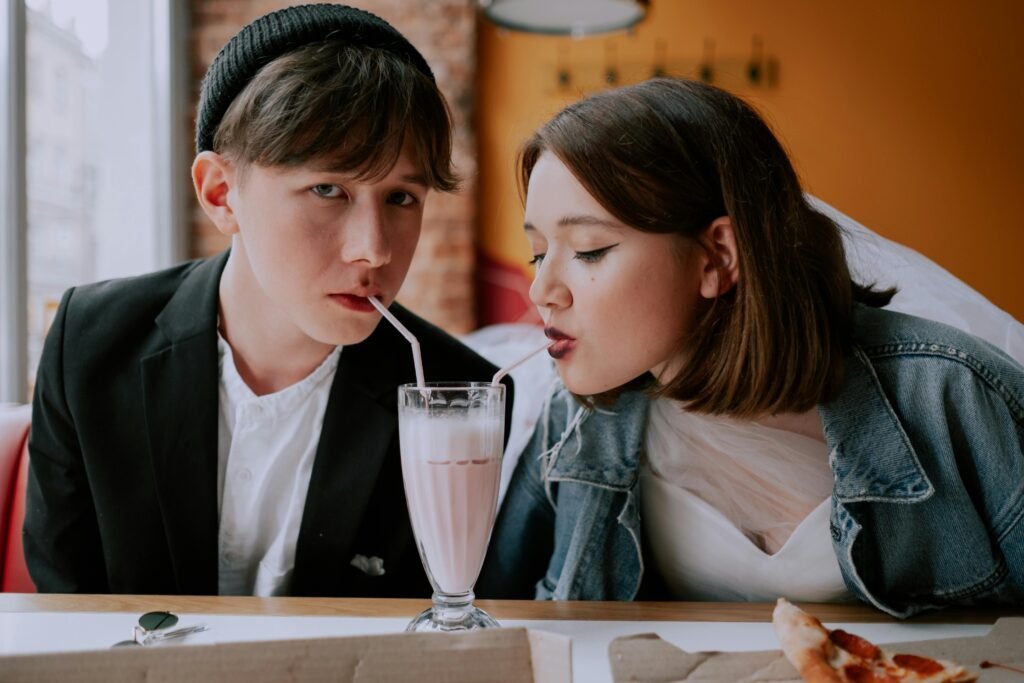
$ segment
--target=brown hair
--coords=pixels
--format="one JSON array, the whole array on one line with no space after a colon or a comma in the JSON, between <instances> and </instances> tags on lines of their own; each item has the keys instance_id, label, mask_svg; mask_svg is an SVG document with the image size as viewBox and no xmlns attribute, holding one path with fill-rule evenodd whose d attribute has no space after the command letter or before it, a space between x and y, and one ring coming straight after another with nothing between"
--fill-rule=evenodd
<instances>
[{"instance_id":1,"label":"brown hair","mask_svg":"<svg viewBox=\"0 0 1024 683\"><path fill-rule=\"evenodd\" d=\"M707 305L686 345L689 361L673 380L655 388L656 394L685 402L689 410L742 417L810 409L834 395L842 382L842 356L850 340L854 301L878 307L887 304L896 290L878 291L851 281L838 225L809 205L785 150L757 112L740 98L705 83L658 77L639 84L596 94L566 107L525 142L519 156L520 188L524 194L535 163L546 150L556 155L605 209L628 226L647 232L678 234L699 244L704 231L717 217L729 216L735 233L740 267L738 285Z\"/></svg>"},{"instance_id":2,"label":"brown hair","mask_svg":"<svg viewBox=\"0 0 1024 683\"><path fill-rule=\"evenodd\" d=\"M458 183L452 167L451 117L446 102L434 82L409 63L384 49L328 41L307 45L279 57L263 67L231 104L214 134L213 150L239 163L266 166L296 166L315 161L333 170L354 171L364 180L383 176L394 166L405 144L411 143L428 186L445 192L455 189Z\"/></svg>"}]
</instances>

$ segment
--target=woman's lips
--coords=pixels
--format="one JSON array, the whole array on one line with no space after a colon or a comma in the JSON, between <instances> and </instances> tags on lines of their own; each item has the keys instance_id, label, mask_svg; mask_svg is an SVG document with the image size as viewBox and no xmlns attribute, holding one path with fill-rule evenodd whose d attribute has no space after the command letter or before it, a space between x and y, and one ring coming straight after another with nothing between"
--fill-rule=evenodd
<instances>
[{"instance_id":1,"label":"woman's lips","mask_svg":"<svg viewBox=\"0 0 1024 683\"><path fill-rule=\"evenodd\" d=\"M572 351L576 344L576 339L562 339L557 341L551 346L547 350L550 356L555 359L561 359L563 358Z\"/></svg>"},{"instance_id":2,"label":"woman's lips","mask_svg":"<svg viewBox=\"0 0 1024 683\"><path fill-rule=\"evenodd\" d=\"M331 294L330 297L335 301L344 307L354 311L368 313L376 310L370 301L365 297L348 294Z\"/></svg>"},{"instance_id":3,"label":"woman's lips","mask_svg":"<svg viewBox=\"0 0 1024 683\"><path fill-rule=\"evenodd\" d=\"M571 352L576 345L577 341L576 339L553 327L547 327L544 331L545 335L554 342L547 350L551 357L557 359L561 359Z\"/></svg>"}]
</instances>

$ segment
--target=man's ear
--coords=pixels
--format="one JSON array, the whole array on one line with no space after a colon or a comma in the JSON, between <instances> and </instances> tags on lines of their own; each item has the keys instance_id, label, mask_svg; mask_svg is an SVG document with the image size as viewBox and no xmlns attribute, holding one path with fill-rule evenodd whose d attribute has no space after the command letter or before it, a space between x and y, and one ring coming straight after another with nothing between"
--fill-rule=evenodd
<instances>
[{"instance_id":1,"label":"man's ear","mask_svg":"<svg viewBox=\"0 0 1024 683\"><path fill-rule=\"evenodd\" d=\"M237 220L230 203L229 194L237 177L236 169L226 158L212 151L203 151L197 155L192 165L192 178L198 200L203 210L221 233L231 236L239 231Z\"/></svg>"},{"instance_id":2,"label":"man's ear","mask_svg":"<svg viewBox=\"0 0 1024 683\"><path fill-rule=\"evenodd\" d=\"M739 279L739 263L734 229L728 215L714 220L701 235L700 242L706 257L702 261L700 292L703 297L710 299L722 296L733 288Z\"/></svg>"}]
</instances>

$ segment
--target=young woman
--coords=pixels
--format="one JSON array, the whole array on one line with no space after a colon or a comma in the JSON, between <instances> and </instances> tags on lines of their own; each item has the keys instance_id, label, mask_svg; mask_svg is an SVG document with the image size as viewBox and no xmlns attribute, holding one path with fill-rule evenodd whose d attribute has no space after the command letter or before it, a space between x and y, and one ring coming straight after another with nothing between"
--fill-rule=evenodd
<instances>
[{"instance_id":1,"label":"young woman","mask_svg":"<svg viewBox=\"0 0 1024 683\"><path fill-rule=\"evenodd\" d=\"M787 155L764 121L743 101L717 88L686 80L656 79L587 98L564 109L527 141L519 162L526 197L525 226L538 271L530 293L544 320L561 382L547 399L542 419L513 476L478 590L482 596L569 599L677 598L695 600L862 600L899 617L942 604L1024 601L1024 369L996 348L953 328L883 309L893 294L851 281L838 226L808 205Z\"/></svg>"}]
</instances>

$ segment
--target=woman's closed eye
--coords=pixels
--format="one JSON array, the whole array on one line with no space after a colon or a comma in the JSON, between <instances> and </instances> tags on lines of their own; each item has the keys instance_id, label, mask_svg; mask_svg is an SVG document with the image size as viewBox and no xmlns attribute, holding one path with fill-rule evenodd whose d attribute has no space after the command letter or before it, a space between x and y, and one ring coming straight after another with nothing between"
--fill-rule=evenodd
<instances>
[{"instance_id":1,"label":"woman's closed eye","mask_svg":"<svg viewBox=\"0 0 1024 683\"><path fill-rule=\"evenodd\" d=\"M595 263L599 261L611 250L617 246L619 246L616 244L601 248L587 251L580 251L576 252L574 258L582 261L586 263Z\"/></svg>"},{"instance_id":2,"label":"woman's closed eye","mask_svg":"<svg viewBox=\"0 0 1024 683\"><path fill-rule=\"evenodd\" d=\"M573 258L588 263L595 263L601 260L603 256L619 244L615 244L597 249L585 251L579 251L575 252ZM545 257L545 253L535 254L528 262L532 265L539 265Z\"/></svg>"}]
</instances>

